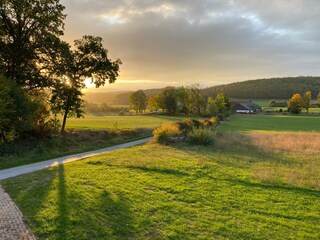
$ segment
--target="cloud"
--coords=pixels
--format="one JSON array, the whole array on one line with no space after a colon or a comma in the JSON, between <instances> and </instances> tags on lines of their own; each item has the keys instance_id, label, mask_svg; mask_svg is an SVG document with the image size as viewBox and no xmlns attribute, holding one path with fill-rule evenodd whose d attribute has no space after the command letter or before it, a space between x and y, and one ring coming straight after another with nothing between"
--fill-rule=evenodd
<instances>
[{"instance_id":1,"label":"cloud","mask_svg":"<svg viewBox=\"0 0 320 240\"><path fill-rule=\"evenodd\" d=\"M170 1L148 0L103 0L65 0L61 2L66 5L67 9L66 39L70 41L85 34L90 34L102 36L106 47L110 50L111 58L121 58L123 62L121 73L121 79L148 79L159 82L177 82L182 85L187 85L197 82L208 84L245 80L253 78L279 76L312 75L319 75L320 51L319 34L320 20L320 2L316 0L273 0L267 1L245 0L196 0L180 0Z\"/></svg>"}]
</instances>

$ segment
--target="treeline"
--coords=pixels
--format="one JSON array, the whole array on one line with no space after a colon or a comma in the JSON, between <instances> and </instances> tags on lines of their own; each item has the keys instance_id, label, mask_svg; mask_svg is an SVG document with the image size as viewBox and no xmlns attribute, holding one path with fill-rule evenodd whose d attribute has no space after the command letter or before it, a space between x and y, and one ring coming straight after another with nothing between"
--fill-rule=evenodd
<instances>
[{"instance_id":1,"label":"treeline","mask_svg":"<svg viewBox=\"0 0 320 240\"><path fill-rule=\"evenodd\" d=\"M136 113L141 113L147 111L157 113L165 113L171 115L179 113L180 114L202 116L220 116L220 118L224 118L227 115L231 105L229 99L222 93L217 94L215 98L203 94L203 89L200 88L199 85L195 85L188 87L181 87L177 88L171 87L164 88L161 92L155 95L147 97L147 96L143 90L139 90L131 94L129 98L130 108L136 111Z\"/></svg>"},{"instance_id":2,"label":"treeline","mask_svg":"<svg viewBox=\"0 0 320 240\"><path fill-rule=\"evenodd\" d=\"M223 85L216 86L204 89L204 94L214 96L219 92L223 92L231 98L241 98L264 99L289 99L293 94L298 93L303 93L307 91L311 91L312 99L316 97L320 90L320 77L307 77L303 76L301 77L275 78L254 80L239 82Z\"/></svg>"},{"instance_id":3,"label":"treeline","mask_svg":"<svg viewBox=\"0 0 320 240\"><path fill-rule=\"evenodd\" d=\"M95 114L111 114L124 115L129 113L129 108L127 107L122 107L112 106L106 103L98 104L93 103L85 101L84 104L84 110L86 113Z\"/></svg>"},{"instance_id":4,"label":"treeline","mask_svg":"<svg viewBox=\"0 0 320 240\"><path fill-rule=\"evenodd\" d=\"M311 91L312 97L314 100L320 90L320 77L306 77L301 77L275 78L253 80L233 83L206 88L202 89L204 95L215 97L218 93L223 92L230 98L257 99L288 99L295 93L303 93L307 91ZM114 104L118 104L125 105L129 104L129 97L133 92L119 92L117 93L107 93L104 99L102 93L89 93L87 98L85 95L87 101L99 103L106 102L111 102ZM148 89L144 91L147 97L156 95L164 89Z\"/></svg>"}]
</instances>

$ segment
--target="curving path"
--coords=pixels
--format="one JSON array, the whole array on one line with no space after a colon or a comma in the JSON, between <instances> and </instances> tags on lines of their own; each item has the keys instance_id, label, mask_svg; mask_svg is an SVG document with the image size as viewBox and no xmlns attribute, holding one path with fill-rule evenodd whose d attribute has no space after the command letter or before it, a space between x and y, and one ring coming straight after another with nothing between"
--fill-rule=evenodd
<instances>
[{"instance_id":1,"label":"curving path","mask_svg":"<svg viewBox=\"0 0 320 240\"><path fill-rule=\"evenodd\" d=\"M21 212L9 196L0 186L0 240L34 240L36 239L23 220L23 216ZM83 153L75 154L63 157L45 161L22 166L12 168L0 171L0 180L2 180L47 168L70 162L76 161L109 152L142 144L147 142L152 139L152 137L143 139L127 143L105 148L93 151Z\"/></svg>"}]
</instances>

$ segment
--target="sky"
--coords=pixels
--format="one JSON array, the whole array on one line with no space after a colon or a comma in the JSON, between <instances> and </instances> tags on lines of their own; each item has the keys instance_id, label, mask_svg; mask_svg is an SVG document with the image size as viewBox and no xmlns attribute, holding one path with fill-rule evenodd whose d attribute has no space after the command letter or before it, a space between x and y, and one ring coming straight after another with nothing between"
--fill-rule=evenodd
<instances>
[{"instance_id":1,"label":"sky","mask_svg":"<svg viewBox=\"0 0 320 240\"><path fill-rule=\"evenodd\" d=\"M120 91L155 88L170 86L188 86L197 83L204 87L260 78L296 76L320 76L320 0L174 0L170 1L148 0L60 0L66 7L65 13L67 14L64 39L71 43L85 35L101 36L104 40L104 45L109 51L109 57L113 60L120 58L123 62L118 80L113 84L108 84L98 91Z\"/></svg>"}]
</instances>

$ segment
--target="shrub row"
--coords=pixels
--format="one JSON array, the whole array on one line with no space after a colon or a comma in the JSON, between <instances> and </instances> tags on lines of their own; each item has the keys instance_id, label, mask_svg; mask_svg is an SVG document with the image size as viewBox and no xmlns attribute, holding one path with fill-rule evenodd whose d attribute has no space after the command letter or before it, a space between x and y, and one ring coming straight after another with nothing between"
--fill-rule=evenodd
<instances>
[{"instance_id":1,"label":"shrub row","mask_svg":"<svg viewBox=\"0 0 320 240\"><path fill-rule=\"evenodd\" d=\"M213 137L215 133L215 129L219 122L218 118L215 117L201 121L193 119L188 119L174 123L170 124L164 124L159 127L155 129L153 133L155 142L163 144L167 144L175 142L180 142L182 141L197 145L208 145L213 143Z\"/></svg>"}]
</instances>

